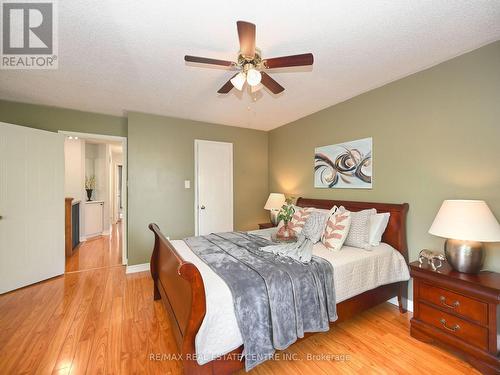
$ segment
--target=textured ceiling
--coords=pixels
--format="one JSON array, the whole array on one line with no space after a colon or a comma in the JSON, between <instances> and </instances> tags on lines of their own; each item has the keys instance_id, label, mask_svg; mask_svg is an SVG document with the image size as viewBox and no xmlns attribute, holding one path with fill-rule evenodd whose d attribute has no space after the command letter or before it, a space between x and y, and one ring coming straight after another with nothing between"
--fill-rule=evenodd
<instances>
[{"instance_id":1,"label":"textured ceiling","mask_svg":"<svg viewBox=\"0 0 500 375\"><path fill-rule=\"evenodd\" d=\"M56 106L122 116L129 110L245 127L268 130L297 119L389 82L421 70L488 43L500 39L500 0L359 0L243 1L65 0L59 2L59 69L54 71L0 71L0 98L10 100ZM276 80L286 88L285 92L276 96L263 89L254 100L248 92L240 93L233 89L228 95L218 95L216 91L232 74L224 69L188 65L183 60L184 54L234 60L239 49L235 22L239 19L257 23L257 45L266 57L312 52L316 58L313 68L292 68L269 71Z\"/></svg>"}]
</instances>

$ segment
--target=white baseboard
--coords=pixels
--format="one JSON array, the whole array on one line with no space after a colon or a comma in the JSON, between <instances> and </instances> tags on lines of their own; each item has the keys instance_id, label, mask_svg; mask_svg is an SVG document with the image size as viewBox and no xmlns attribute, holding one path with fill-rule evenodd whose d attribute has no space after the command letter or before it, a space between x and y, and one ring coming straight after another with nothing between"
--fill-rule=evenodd
<instances>
[{"instance_id":1,"label":"white baseboard","mask_svg":"<svg viewBox=\"0 0 500 375\"><path fill-rule=\"evenodd\" d=\"M397 297L394 297L387 301L388 302L394 305L399 306L398 303ZM408 305L407 307L408 311L413 312L413 302L412 300L408 300Z\"/></svg>"},{"instance_id":2,"label":"white baseboard","mask_svg":"<svg viewBox=\"0 0 500 375\"><path fill-rule=\"evenodd\" d=\"M150 264L148 263L142 263L144 264L140 264L128 266L126 268L126 274L141 272L149 271L150 269Z\"/></svg>"}]
</instances>

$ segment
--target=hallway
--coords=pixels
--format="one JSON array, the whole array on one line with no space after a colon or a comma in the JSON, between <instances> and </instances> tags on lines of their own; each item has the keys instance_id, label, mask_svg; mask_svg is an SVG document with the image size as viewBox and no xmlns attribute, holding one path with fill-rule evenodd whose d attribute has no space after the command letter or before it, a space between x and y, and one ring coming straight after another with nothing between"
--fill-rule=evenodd
<instances>
[{"instance_id":1,"label":"hallway","mask_svg":"<svg viewBox=\"0 0 500 375\"><path fill-rule=\"evenodd\" d=\"M66 258L65 273L115 266L122 264L122 221L112 225L111 234L106 236L99 236L80 243L71 257Z\"/></svg>"}]
</instances>

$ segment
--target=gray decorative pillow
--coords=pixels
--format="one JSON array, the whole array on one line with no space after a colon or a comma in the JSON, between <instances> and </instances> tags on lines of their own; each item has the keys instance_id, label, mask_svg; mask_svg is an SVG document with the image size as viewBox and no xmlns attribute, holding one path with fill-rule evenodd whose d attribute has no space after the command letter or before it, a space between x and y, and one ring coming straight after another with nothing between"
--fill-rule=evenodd
<instances>
[{"instance_id":1,"label":"gray decorative pillow","mask_svg":"<svg viewBox=\"0 0 500 375\"><path fill-rule=\"evenodd\" d=\"M301 235L305 236L307 239L311 240L313 244L319 242L324 231L327 219L328 219L327 213L317 211L313 211L306 220L305 224L302 230Z\"/></svg>"},{"instance_id":2,"label":"gray decorative pillow","mask_svg":"<svg viewBox=\"0 0 500 375\"><path fill-rule=\"evenodd\" d=\"M365 249L369 250L371 246L369 242L369 238L370 220L371 216L377 213L376 209L369 209L356 212L351 212L351 222L349 232L345 241L344 245L349 246Z\"/></svg>"}]
</instances>

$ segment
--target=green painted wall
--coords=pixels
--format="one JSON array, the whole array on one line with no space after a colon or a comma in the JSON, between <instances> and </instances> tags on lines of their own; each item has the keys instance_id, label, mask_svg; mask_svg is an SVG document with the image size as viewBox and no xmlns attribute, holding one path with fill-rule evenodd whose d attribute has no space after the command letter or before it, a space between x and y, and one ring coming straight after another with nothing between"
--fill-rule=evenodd
<instances>
[{"instance_id":1,"label":"green painted wall","mask_svg":"<svg viewBox=\"0 0 500 375\"><path fill-rule=\"evenodd\" d=\"M112 116L61 108L30 104L0 100L0 121L13 124L26 126L39 129L57 132L58 130L62 130L87 133L120 136L127 136L127 121L126 117Z\"/></svg>"},{"instance_id":2,"label":"green painted wall","mask_svg":"<svg viewBox=\"0 0 500 375\"><path fill-rule=\"evenodd\" d=\"M153 243L153 236L147 228L149 223L154 222L158 224L166 236L177 239L194 234L194 139L221 141L233 143L234 183L234 218L236 230L257 229L257 223L268 221L268 213L262 209L268 194L268 133L261 131L137 113L129 113L128 123L129 219L129 265L149 262ZM184 189L184 180L191 180L191 189Z\"/></svg>"},{"instance_id":3,"label":"green painted wall","mask_svg":"<svg viewBox=\"0 0 500 375\"><path fill-rule=\"evenodd\" d=\"M410 259L414 261L422 248L442 249L444 240L430 235L427 232L443 200L449 198L485 199L496 216L500 219L500 41L489 45L408 77L356 97L271 131L269 140L270 180L270 191L280 191L299 196L318 198L382 202L408 202L410 206L408 228ZM373 190L335 189L314 189L313 184L314 147L358 139L373 136L374 172ZM500 243L488 244L487 267L500 272Z\"/></svg>"}]
</instances>

